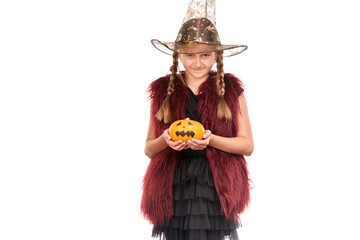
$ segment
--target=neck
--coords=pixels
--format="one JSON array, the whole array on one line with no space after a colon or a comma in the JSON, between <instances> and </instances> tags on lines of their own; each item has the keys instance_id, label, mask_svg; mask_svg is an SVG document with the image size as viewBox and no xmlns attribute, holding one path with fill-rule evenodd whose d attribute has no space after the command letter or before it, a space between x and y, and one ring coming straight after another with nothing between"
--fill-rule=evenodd
<instances>
[{"instance_id":1,"label":"neck","mask_svg":"<svg viewBox=\"0 0 360 240\"><path fill-rule=\"evenodd\" d=\"M185 74L185 80L186 84L192 91L195 95L198 95L198 90L201 84L205 82L208 79L209 75L210 74L208 74L201 78L195 78L188 74Z\"/></svg>"}]
</instances>

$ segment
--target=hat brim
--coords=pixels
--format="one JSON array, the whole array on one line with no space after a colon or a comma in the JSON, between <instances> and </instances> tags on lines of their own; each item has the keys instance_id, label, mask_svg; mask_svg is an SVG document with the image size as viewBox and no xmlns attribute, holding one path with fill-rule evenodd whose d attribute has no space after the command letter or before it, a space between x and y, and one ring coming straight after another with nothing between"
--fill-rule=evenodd
<instances>
[{"instance_id":1,"label":"hat brim","mask_svg":"<svg viewBox=\"0 0 360 240\"><path fill-rule=\"evenodd\" d=\"M239 54L244 51L248 48L246 45L217 45L198 42L194 42L194 43L201 44L205 44L210 45L214 47L211 51L201 52L184 52L180 50L175 48L175 42L162 42L156 39L152 39L151 42L154 47L160 51L164 53L169 55L173 55L174 52L177 52L181 54L193 54L208 53L212 52L223 51L223 57L228 57L233 56Z\"/></svg>"}]
</instances>

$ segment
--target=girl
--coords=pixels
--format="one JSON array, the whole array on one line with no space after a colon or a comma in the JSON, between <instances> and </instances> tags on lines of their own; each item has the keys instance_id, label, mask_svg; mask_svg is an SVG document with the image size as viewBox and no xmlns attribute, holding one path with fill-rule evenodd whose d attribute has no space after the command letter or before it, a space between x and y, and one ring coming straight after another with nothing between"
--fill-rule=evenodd
<instances>
[{"instance_id":1,"label":"girl","mask_svg":"<svg viewBox=\"0 0 360 240\"><path fill-rule=\"evenodd\" d=\"M226 237L234 240L238 239L236 229L240 224L238 216L246 207L249 201L249 189L247 167L243 155L250 156L253 150L253 142L246 102L240 80L230 74L223 74L223 55L230 56L244 51L247 47L243 45L221 45L218 34L213 23L207 18L198 17L186 21L180 30L176 42L170 43L151 40L155 47L164 52L173 51L173 64L170 68L171 74L154 81L148 88L151 101L151 115L145 147L145 153L151 160L144 178L141 208L143 214L154 226L152 236L168 240L221 240ZM169 135L168 128L173 121L186 118L201 122L207 130L204 135L202 140L193 139L187 142L178 141L174 142ZM178 60L182 61L185 71L178 73ZM210 71L216 61L217 71Z\"/></svg>"}]
</instances>

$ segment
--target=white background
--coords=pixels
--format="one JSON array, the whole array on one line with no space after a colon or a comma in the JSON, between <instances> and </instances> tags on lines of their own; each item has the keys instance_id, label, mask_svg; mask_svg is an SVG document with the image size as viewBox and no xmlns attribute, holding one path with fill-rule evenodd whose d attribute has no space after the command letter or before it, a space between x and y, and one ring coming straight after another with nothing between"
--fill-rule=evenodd
<instances>
[{"instance_id":1,"label":"white background","mask_svg":"<svg viewBox=\"0 0 360 240\"><path fill-rule=\"evenodd\" d=\"M174 40L179 29L188 4L187 0L93 1L68 0L56 1L14 1L0 2L0 240L21 239L77 239L150 239L151 225L140 216L141 181L149 161L143 153L148 121L149 105L145 91L151 81L169 72L171 57L157 51L150 43L151 38L168 41ZM360 239L358 228L360 212L358 152L360 128L358 84L360 77L359 15L355 0L251 1L217 0L217 27L223 43L237 43L249 45L249 49L240 55L225 60L225 71L237 75L244 83L255 143L255 150L252 156L247 158L254 188L251 192L252 200L250 208L241 217L243 227L238 230L241 240L266 239Z\"/></svg>"}]
</instances>

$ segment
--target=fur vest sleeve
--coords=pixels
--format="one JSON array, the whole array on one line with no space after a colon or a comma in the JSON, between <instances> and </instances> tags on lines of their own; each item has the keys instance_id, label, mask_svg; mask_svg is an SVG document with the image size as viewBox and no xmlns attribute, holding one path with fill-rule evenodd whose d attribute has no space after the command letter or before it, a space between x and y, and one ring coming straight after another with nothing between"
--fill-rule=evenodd
<instances>
[{"instance_id":1,"label":"fur vest sleeve","mask_svg":"<svg viewBox=\"0 0 360 240\"><path fill-rule=\"evenodd\" d=\"M246 161L242 155L232 154L218 150L209 146L206 149L206 154L216 190L219 197L222 209L227 219L236 219L241 212L247 207L250 198L249 191L249 181ZM173 212L172 185L175 170L180 157L178 152L170 148L167 148L155 156L150 162L143 180L143 191L141 203L141 211L145 218L157 227L169 220ZM232 113L232 120L226 121L217 119L217 108L219 97L216 90L215 79L216 72L211 72L209 78L201 85L199 89L198 112L201 117L201 123L214 134L226 137L232 137L236 136L238 125L238 114L240 110L238 98L240 94L244 91L241 81L233 75L229 74L225 74L225 99ZM151 100L151 114L155 127L155 133L157 137L161 135L163 131L170 126L159 121L154 117L160 107L165 97L170 75L168 75L152 82L148 88L149 96ZM185 107L189 98L187 89L181 83L176 81L175 84L175 90L170 99L170 105L174 121L185 118Z\"/></svg>"}]
</instances>

